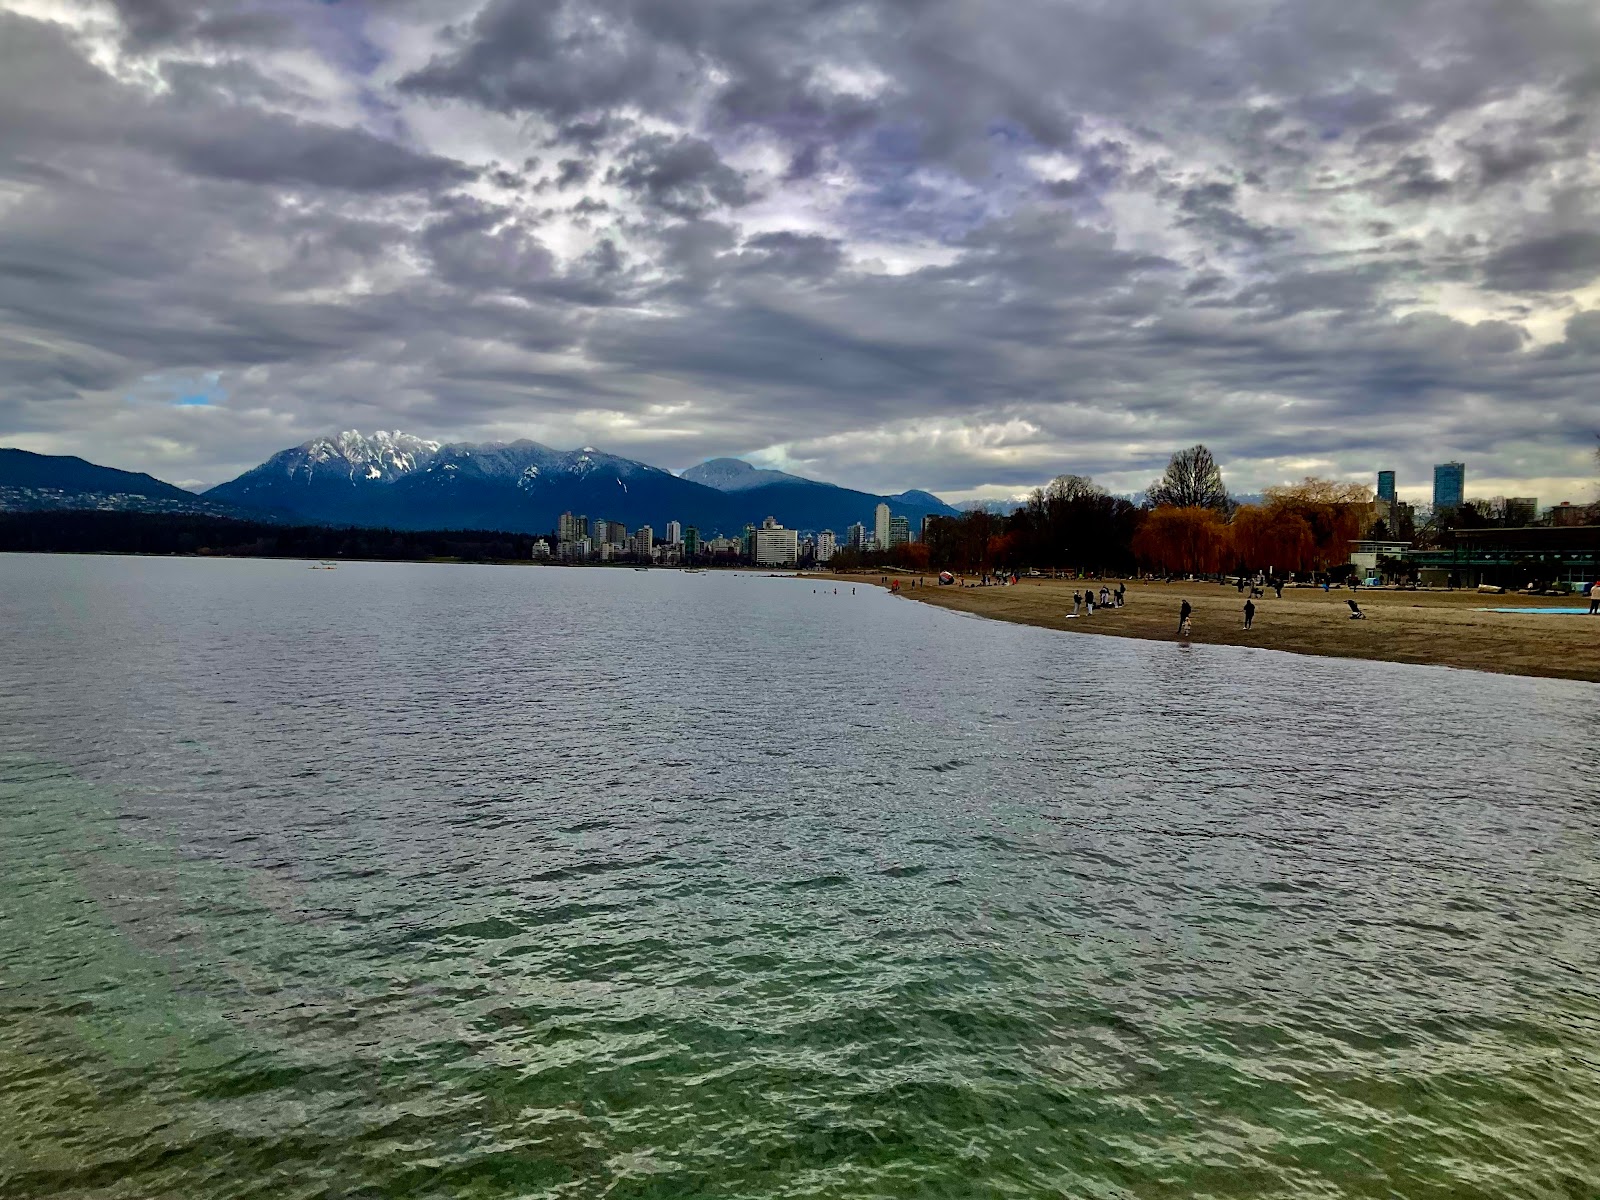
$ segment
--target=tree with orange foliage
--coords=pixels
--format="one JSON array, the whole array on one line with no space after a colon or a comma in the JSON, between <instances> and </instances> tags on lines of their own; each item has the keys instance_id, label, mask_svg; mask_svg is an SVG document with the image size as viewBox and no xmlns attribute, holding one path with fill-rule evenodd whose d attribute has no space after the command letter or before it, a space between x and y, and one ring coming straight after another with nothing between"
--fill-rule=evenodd
<instances>
[{"instance_id":1,"label":"tree with orange foliage","mask_svg":"<svg viewBox=\"0 0 1600 1200\"><path fill-rule=\"evenodd\" d=\"M1249 557L1251 566L1271 566L1278 570L1323 571L1349 561L1351 541L1361 537L1374 521L1375 513L1372 490L1363 485L1309 477L1297 484L1265 489L1265 547L1269 552L1265 558ZM1241 547L1237 534L1234 545Z\"/></svg>"},{"instance_id":2,"label":"tree with orange foliage","mask_svg":"<svg viewBox=\"0 0 1600 1200\"><path fill-rule=\"evenodd\" d=\"M1185 574L1209 574L1219 570L1228 546L1227 528L1216 509L1199 506L1178 507L1163 505L1150 511L1134 539L1132 548L1139 559L1166 572Z\"/></svg>"},{"instance_id":3,"label":"tree with orange foliage","mask_svg":"<svg viewBox=\"0 0 1600 1200\"><path fill-rule=\"evenodd\" d=\"M1245 570L1270 569L1276 571L1302 570L1314 555L1314 532L1303 516L1292 511L1264 506L1246 505L1237 510L1230 527L1231 561L1235 567Z\"/></svg>"}]
</instances>

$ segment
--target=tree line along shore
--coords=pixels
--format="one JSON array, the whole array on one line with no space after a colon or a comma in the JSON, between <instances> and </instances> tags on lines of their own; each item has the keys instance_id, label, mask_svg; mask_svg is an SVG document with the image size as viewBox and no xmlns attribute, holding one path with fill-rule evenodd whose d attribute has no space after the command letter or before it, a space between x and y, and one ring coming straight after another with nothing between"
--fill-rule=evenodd
<instances>
[{"instance_id":1,"label":"tree line along shore","mask_svg":"<svg viewBox=\"0 0 1600 1200\"><path fill-rule=\"evenodd\" d=\"M1163 476L1145 492L1143 503L1111 494L1088 477L1064 474L1033 492L1007 515L978 510L958 517L929 517L920 540L875 551L844 547L829 565L837 569L881 568L978 574L1036 569L1126 577L1146 573L1173 576L1264 573L1282 578L1339 580L1352 572L1352 542L1403 543L1416 550L1451 549L1464 532L1508 525L1510 508L1473 498L1455 508L1418 515L1410 505L1379 500L1370 487L1350 482L1313 477L1266 490L1251 503L1239 503L1227 492L1219 465L1203 444L1173 454ZM1380 562L1385 578L1416 580L1417 565L1396 558ZM1600 523L1600 503L1577 513L1592 523ZM1516 583L1558 583L1530 577ZM1541 566L1531 559L1527 569L1536 574Z\"/></svg>"}]
</instances>

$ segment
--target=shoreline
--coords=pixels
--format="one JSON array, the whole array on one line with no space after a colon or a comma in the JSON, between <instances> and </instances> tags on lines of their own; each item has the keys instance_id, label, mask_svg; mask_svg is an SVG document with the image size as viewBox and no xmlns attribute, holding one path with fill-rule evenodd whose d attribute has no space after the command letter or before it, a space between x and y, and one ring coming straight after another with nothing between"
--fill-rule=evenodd
<instances>
[{"instance_id":1,"label":"shoreline","mask_svg":"<svg viewBox=\"0 0 1600 1200\"><path fill-rule=\"evenodd\" d=\"M1085 587L1085 580L1027 578L1007 587L939 586L931 575L888 575L903 580L899 597L954 611L1073 634L1175 642L1179 605L1186 598L1194 608L1190 644L1242 646L1324 657L1442 666L1500 674L1600 683L1600 615L1484 612L1492 607L1587 608L1588 598L1493 595L1464 591L1439 592L1286 588L1280 600L1271 590L1257 600L1253 628L1243 629L1242 607L1246 597L1232 585L1198 582L1092 581L1095 587L1126 582L1126 606L1071 618L1073 590ZM883 572L855 575L811 573L802 578L883 587ZM1346 601L1354 597L1368 619L1352 621ZM905 582L926 579L924 587L905 587Z\"/></svg>"}]
</instances>

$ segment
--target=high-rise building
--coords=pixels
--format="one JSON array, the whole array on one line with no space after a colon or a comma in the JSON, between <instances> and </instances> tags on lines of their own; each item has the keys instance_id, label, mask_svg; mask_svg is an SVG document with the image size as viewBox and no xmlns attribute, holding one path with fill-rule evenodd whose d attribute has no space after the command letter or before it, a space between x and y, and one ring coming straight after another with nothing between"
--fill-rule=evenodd
<instances>
[{"instance_id":1,"label":"high-rise building","mask_svg":"<svg viewBox=\"0 0 1600 1200\"><path fill-rule=\"evenodd\" d=\"M650 557L654 545L653 528L647 525L641 527L633 536L631 549L634 554L647 559Z\"/></svg>"},{"instance_id":2,"label":"high-rise building","mask_svg":"<svg viewBox=\"0 0 1600 1200\"><path fill-rule=\"evenodd\" d=\"M817 563L826 563L832 558L837 548L836 536L832 530L822 530L817 534L815 556Z\"/></svg>"},{"instance_id":3,"label":"high-rise building","mask_svg":"<svg viewBox=\"0 0 1600 1200\"><path fill-rule=\"evenodd\" d=\"M1382 470L1377 473L1377 500L1392 506L1396 499L1396 473L1391 470Z\"/></svg>"},{"instance_id":4,"label":"high-rise building","mask_svg":"<svg viewBox=\"0 0 1600 1200\"><path fill-rule=\"evenodd\" d=\"M1436 514L1459 509L1464 502L1465 468L1459 461L1434 465L1433 507Z\"/></svg>"},{"instance_id":5,"label":"high-rise building","mask_svg":"<svg viewBox=\"0 0 1600 1200\"><path fill-rule=\"evenodd\" d=\"M875 519L874 534L879 548L884 547L888 545L890 514L889 506L885 503L879 503L875 510Z\"/></svg>"},{"instance_id":6,"label":"high-rise building","mask_svg":"<svg viewBox=\"0 0 1600 1200\"><path fill-rule=\"evenodd\" d=\"M886 547L891 548L908 543L911 539L908 519L904 516L898 515L890 517L888 524Z\"/></svg>"},{"instance_id":7,"label":"high-rise building","mask_svg":"<svg viewBox=\"0 0 1600 1200\"><path fill-rule=\"evenodd\" d=\"M684 553L687 558L693 558L699 555L701 548L700 534L697 527L691 526L684 530L683 536L684 548Z\"/></svg>"},{"instance_id":8,"label":"high-rise building","mask_svg":"<svg viewBox=\"0 0 1600 1200\"><path fill-rule=\"evenodd\" d=\"M1508 497L1505 502L1504 520L1507 527L1524 527L1532 525L1536 520L1538 508L1537 498L1529 497Z\"/></svg>"},{"instance_id":9,"label":"high-rise building","mask_svg":"<svg viewBox=\"0 0 1600 1200\"><path fill-rule=\"evenodd\" d=\"M847 546L853 549L862 549L866 542L867 537L864 525L859 522L850 526L847 531Z\"/></svg>"},{"instance_id":10,"label":"high-rise building","mask_svg":"<svg viewBox=\"0 0 1600 1200\"><path fill-rule=\"evenodd\" d=\"M558 540L565 542L576 541L588 536L588 522L586 517L568 512L563 512L558 519Z\"/></svg>"},{"instance_id":11,"label":"high-rise building","mask_svg":"<svg viewBox=\"0 0 1600 1200\"><path fill-rule=\"evenodd\" d=\"M756 565L761 566L795 565L798 558L797 530L783 528L771 515L764 520L760 529L753 531L753 558Z\"/></svg>"},{"instance_id":12,"label":"high-rise building","mask_svg":"<svg viewBox=\"0 0 1600 1200\"><path fill-rule=\"evenodd\" d=\"M682 526L679 521L673 520L667 523L665 540L667 544L676 546L682 542Z\"/></svg>"}]
</instances>

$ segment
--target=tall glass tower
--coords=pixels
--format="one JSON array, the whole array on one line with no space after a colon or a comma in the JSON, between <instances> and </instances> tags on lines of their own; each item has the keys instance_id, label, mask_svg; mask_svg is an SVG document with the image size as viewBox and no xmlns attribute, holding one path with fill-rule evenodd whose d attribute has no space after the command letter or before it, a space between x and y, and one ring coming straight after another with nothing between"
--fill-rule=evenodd
<instances>
[{"instance_id":1,"label":"tall glass tower","mask_svg":"<svg viewBox=\"0 0 1600 1200\"><path fill-rule=\"evenodd\" d=\"M1461 507L1464 501L1465 466L1460 461L1434 465L1433 505L1435 512L1452 511Z\"/></svg>"},{"instance_id":2,"label":"tall glass tower","mask_svg":"<svg viewBox=\"0 0 1600 1200\"><path fill-rule=\"evenodd\" d=\"M1378 471L1377 480L1377 499L1392 506L1396 499L1396 473L1391 470Z\"/></svg>"}]
</instances>

